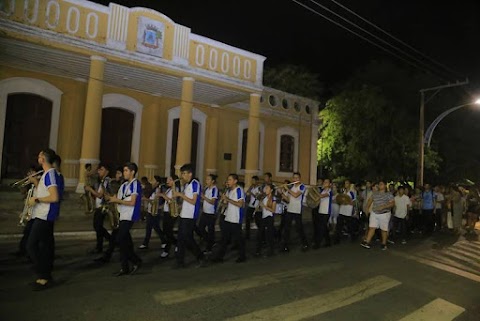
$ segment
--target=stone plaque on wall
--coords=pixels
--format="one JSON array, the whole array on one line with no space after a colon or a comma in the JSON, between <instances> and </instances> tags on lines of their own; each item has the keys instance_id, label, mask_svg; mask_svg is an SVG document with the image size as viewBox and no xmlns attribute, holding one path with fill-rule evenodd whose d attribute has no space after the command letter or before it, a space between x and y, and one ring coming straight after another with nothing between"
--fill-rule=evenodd
<instances>
[{"instance_id":1,"label":"stone plaque on wall","mask_svg":"<svg viewBox=\"0 0 480 321\"><path fill-rule=\"evenodd\" d=\"M165 32L165 26L162 22L151 19L144 17L139 17L138 21L137 42L137 51L148 54L153 56L162 57L163 55L163 47Z\"/></svg>"}]
</instances>

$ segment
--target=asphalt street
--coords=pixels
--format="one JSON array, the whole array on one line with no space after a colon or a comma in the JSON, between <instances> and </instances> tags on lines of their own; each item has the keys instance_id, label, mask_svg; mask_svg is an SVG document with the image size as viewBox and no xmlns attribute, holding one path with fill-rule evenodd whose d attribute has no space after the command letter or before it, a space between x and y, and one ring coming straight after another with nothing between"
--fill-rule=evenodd
<instances>
[{"instance_id":1,"label":"asphalt street","mask_svg":"<svg viewBox=\"0 0 480 321\"><path fill-rule=\"evenodd\" d=\"M188 256L189 265L186 269L174 270L174 259L160 260L160 242L154 238L148 250L136 250L145 262L137 275L117 277L111 275L119 269L118 251L109 264L99 265L91 261L94 257L86 254L86 250L93 246L93 238L56 238L55 286L42 292L33 292L29 285L35 278L30 266L24 258L16 258L8 253L16 250L17 239L2 239L0 245L1 260L0 321L67 320L114 320L133 321L162 320L328 320L343 321L360 320L379 321L391 320L480 321L480 243L477 238L463 239L445 233L429 239L415 238L406 245L393 245L386 251L381 251L379 245L367 251L356 243L344 242L337 246L304 252L295 246L288 254L278 253L273 258L253 258L254 242L250 240L248 261L244 263L235 263L236 253L230 250L224 263L197 268L192 256ZM137 238L134 244L139 245L142 240Z\"/></svg>"}]
</instances>

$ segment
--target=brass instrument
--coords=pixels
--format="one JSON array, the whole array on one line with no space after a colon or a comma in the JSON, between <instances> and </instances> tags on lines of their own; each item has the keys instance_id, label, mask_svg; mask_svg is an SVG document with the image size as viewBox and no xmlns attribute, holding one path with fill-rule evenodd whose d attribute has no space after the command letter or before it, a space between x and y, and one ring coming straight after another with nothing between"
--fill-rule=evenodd
<instances>
[{"instance_id":1,"label":"brass instrument","mask_svg":"<svg viewBox=\"0 0 480 321\"><path fill-rule=\"evenodd\" d=\"M177 197L173 197L172 199L168 201L170 216L174 218L178 217L180 215L181 207L178 202Z\"/></svg>"},{"instance_id":2,"label":"brass instrument","mask_svg":"<svg viewBox=\"0 0 480 321\"><path fill-rule=\"evenodd\" d=\"M101 211L106 214L110 223L112 229L117 229L119 226L120 216L119 212L117 208L117 204L106 202L103 202L101 206ZM104 180L102 180L101 184L101 188L103 191L103 197L105 201L107 201L111 196L111 194L105 188L104 183L103 185Z\"/></svg>"},{"instance_id":3,"label":"brass instrument","mask_svg":"<svg viewBox=\"0 0 480 321\"><path fill-rule=\"evenodd\" d=\"M30 184L29 179L33 177L39 176L39 175L43 174L44 170L41 170L37 172L27 176L26 177L11 184L9 185L12 187L25 187L29 185Z\"/></svg>"},{"instance_id":4,"label":"brass instrument","mask_svg":"<svg viewBox=\"0 0 480 321\"><path fill-rule=\"evenodd\" d=\"M229 191L229 189L226 185L225 188L225 189L222 195L221 199L217 208L217 212L221 214L224 214L228 206L228 202L222 200L223 196L227 196Z\"/></svg>"},{"instance_id":5,"label":"brass instrument","mask_svg":"<svg viewBox=\"0 0 480 321\"><path fill-rule=\"evenodd\" d=\"M340 205L350 205L350 204L352 200L349 195L341 193L339 193L336 197L336 202Z\"/></svg>"},{"instance_id":6,"label":"brass instrument","mask_svg":"<svg viewBox=\"0 0 480 321\"><path fill-rule=\"evenodd\" d=\"M26 200L25 198L24 208L20 215L19 216L19 226L25 226L25 222L27 222L31 220L33 210L33 206L29 206L29 202L34 193L35 186L32 184L27 193Z\"/></svg>"},{"instance_id":7,"label":"brass instrument","mask_svg":"<svg viewBox=\"0 0 480 321\"><path fill-rule=\"evenodd\" d=\"M149 199L148 201L151 206L151 215L153 216L157 216L158 214L159 209L160 205L160 198L156 190L153 192L155 195L153 200ZM161 190L162 186L165 186L165 184L161 184L157 187L160 192Z\"/></svg>"}]
</instances>

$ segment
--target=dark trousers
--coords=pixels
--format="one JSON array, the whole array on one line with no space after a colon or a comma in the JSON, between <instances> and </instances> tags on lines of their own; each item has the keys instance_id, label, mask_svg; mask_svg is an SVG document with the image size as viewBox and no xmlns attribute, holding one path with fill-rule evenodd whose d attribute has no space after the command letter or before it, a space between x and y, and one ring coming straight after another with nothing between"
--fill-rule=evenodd
<instances>
[{"instance_id":1,"label":"dark trousers","mask_svg":"<svg viewBox=\"0 0 480 321\"><path fill-rule=\"evenodd\" d=\"M342 237L344 228L346 227L351 239L351 241L355 241L357 237L357 232L359 231L355 229L355 218L347 216L340 214L338 217L337 222L335 240L336 243L339 243Z\"/></svg>"},{"instance_id":2,"label":"dark trousers","mask_svg":"<svg viewBox=\"0 0 480 321\"><path fill-rule=\"evenodd\" d=\"M152 230L153 228L163 243L167 243L166 238L164 233L160 227L160 215L155 215L154 217L151 213L147 213L146 218L146 222L145 237L143 243L143 245L148 246L151 236Z\"/></svg>"},{"instance_id":3,"label":"dark trousers","mask_svg":"<svg viewBox=\"0 0 480 321\"><path fill-rule=\"evenodd\" d=\"M108 242L110 240L111 236L103 225L106 214L106 213L102 212L101 208L97 208L94 213L93 220L93 227L96 233L96 248L99 252L103 250L103 241L104 237Z\"/></svg>"},{"instance_id":4,"label":"dark trousers","mask_svg":"<svg viewBox=\"0 0 480 321\"><path fill-rule=\"evenodd\" d=\"M134 247L130 232L134 222L125 220L121 220L119 225L117 239L118 245L119 243L120 252L121 266L124 271L129 271L129 262L131 262L135 265L141 262L141 259L136 255L134 251Z\"/></svg>"},{"instance_id":5,"label":"dark trousers","mask_svg":"<svg viewBox=\"0 0 480 321\"><path fill-rule=\"evenodd\" d=\"M435 213L434 214L434 218L435 230L438 231L442 229L443 218L442 215L443 213L442 209L436 209Z\"/></svg>"},{"instance_id":6,"label":"dark trousers","mask_svg":"<svg viewBox=\"0 0 480 321\"><path fill-rule=\"evenodd\" d=\"M297 233L300 239L303 246L308 246L308 244L304 230L303 225L302 219L302 215L296 213L286 212L286 214L284 214L285 218L284 234L284 238L283 242L285 247L289 247L288 246L290 242L290 232L292 224L292 221L295 221L295 225Z\"/></svg>"},{"instance_id":7,"label":"dark trousers","mask_svg":"<svg viewBox=\"0 0 480 321\"><path fill-rule=\"evenodd\" d=\"M398 238L396 237L400 237L402 240L406 240L407 232L407 222L406 218L403 218L393 217L394 227L393 232L394 230L394 236L396 240ZM398 235L397 233L398 231Z\"/></svg>"},{"instance_id":8,"label":"dark trousers","mask_svg":"<svg viewBox=\"0 0 480 321\"><path fill-rule=\"evenodd\" d=\"M325 245L330 245L331 243L330 236L328 228L328 224L330 216L327 214L314 213L313 215L314 231L314 241L316 246L320 246L323 240L325 240Z\"/></svg>"},{"instance_id":9,"label":"dark trousers","mask_svg":"<svg viewBox=\"0 0 480 321\"><path fill-rule=\"evenodd\" d=\"M221 259L225 256L226 250L229 243L232 242L238 245L239 255L239 259L246 259L245 245L245 241L242 234L242 225L238 223L232 223L224 220L223 225L222 235L218 252L216 255L216 258Z\"/></svg>"},{"instance_id":10,"label":"dark trousers","mask_svg":"<svg viewBox=\"0 0 480 321\"><path fill-rule=\"evenodd\" d=\"M38 278L48 280L52 278L51 273L53 268L54 252L54 222L42 220L37 218L33 220L30 234L27 243L27 250L30 257L33 262L33 266Z\"/></svg>"},{"instance_id":11,"label":"dark trousers","mask_svg":"<svg viewBox=\"0 0 480 321\"><path fill-rule=\"evenodd\" d=\"M255 208L247 207L246 215L245 230L245 239L250 239L250 226L252 221L254 220L257 227L257 229L259 229L262 223L261 212L259 212L255 213Z\"/></svg>"},{"instance_id":12,"label":"dark trousers","mask_svg":"<svg viewBox=\"0 0 480 321\"><path fill-rule=\"evenodd\" d=\"M174 226L177 219L178 218L171 217L169 212L164 212L163 219L163 231L165 235L166 240L166 244L165 251L168 253L172 245L176 245L177 244L177 240L174 235Z\"/></svg>"},{"instance_id":13,"label":"dark trousers","mask_svg":"<svg viewBox=\"0 0 480 321\"><path fill-rule=\"evenodd\" d=\"M21 240L19 244L19 252L23 255L27 254L27 243L29 236L30 235L34 220L29 220L26 224L23 231L23 235Z\"/></svg>"},{"instance_id":14,"label":"dark trousers","mask_svg":"<svg viewBox=\"0 0 480 321\"><path fill-rule=\"evenodd\" d=\"M260 220L260 226L257 231L257 242L256 253L260 253L264 239L266 239L267 244L268 248L268 255L269 255L273 254L274 242L274 220L273 216L269 216ZM262 214L258 214L259 217Z\"/></svg>"},{"instance_id":15,"label":"dark trousers","mask_svg":"<svg viewBox=\"0 0 480 321\"><path fill-rule=\"evenodd\" d=\"M422 215L422 211L418 209L413 209L411 213L411 229L412 231L416 230L419 231L423 230L423 224Z\"/></svg>"},{"instance_id":16,"label":"dark trousers","mask_svg":"<svg viewBox=\"0 0 480 321\"><path fill-rule=\"evenodd\" d=\"M431 235L434 229L434 216L433 209L431 210L424 209L422 210L423 226L423 231L424 235Z\"/></svg>"},{"instance_id":17,"label":"dark trousers","mask_svg":"<svg viewBox=\"0 0 480 321\"><path fill-rule=\"evenodd\" d=\"M117 228L112 230L111 237L109 241L109 244L107 249L104 253L103 257L105 258L103 259L109 260L113 254L114 251L116 246L118 246L118 240L117 242L119 228Z\"/></svg>"},{"instance_id":18,"label":"dark trousers","mask_svg":"<svg viewBox=\"0 0 480 321\"><path fill-rule=\"evenodd\" d=\"M206 250L211 251L213 246L215 242L215 230L216 214L202 213L198 226L198 230L201 237L205 240L206 240L207 244Z\"/></svg>"},{"instance_id":19,"label":"dark trousers","mask_svg":"<svg viewBox=\"0 0 480 321\"><path fill-rule=\"evenodd\" d=\"M280 216L280 223L279 227L275 230L275 236L278 241L281 241L282 239L282 235L284 234L285 224L285 213L283 213L277 216Z\"/></svg>"},{"instance_id":20,"label":"dark trousers","mask_svg":"<svg viewBox=\"0 0 480 321\"><path fill-rule=\"evenodd\" d=\"M178 263L183 264L185 256L185 250L187 249L192 252L193 255L198 259L203 256L202 252L195 240L193 235L195 226L195 220L187 218L180 218L179 224L178 237L178 241L177 245L178 247L178 251L176 257Z\"/></svg>"}]
</instances>

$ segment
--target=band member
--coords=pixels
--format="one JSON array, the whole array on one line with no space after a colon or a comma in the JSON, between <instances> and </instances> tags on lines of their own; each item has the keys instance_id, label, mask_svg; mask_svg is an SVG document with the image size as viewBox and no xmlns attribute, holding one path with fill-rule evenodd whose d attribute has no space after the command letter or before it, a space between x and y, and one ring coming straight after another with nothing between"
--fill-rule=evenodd
<instances>
[{"instance_id":1,"label":"band member","mask_svg":"<svg viewBox=\"0 0 480 321\"><path fill-rule=\"evenodd\" d=\"M320 196L320 202L317 213L314 213L314 218L315 238L313 248L318 249L321 245L324 238L325 240L325 246L330 246L331 244L330 236L328 228L328 224L332 209L333 193L331 189L331 182L328 178L323 180L323 185L322 190Z\"/></svg>"},{"instance_id":2,"label":"band member","mask_svg":"<svg viewBox=\"0 0 480 321\"><path fill-rule=\"evenodd\" d=\"M244 208L245 196L242 188L238 184L238 175L234 174L229 174L227 181L228 190L226 194L222 195L222 201L227 203L227 207L225 213L225 220L223 224L222 237L219 249L212 261L215 262L222 262L229 242L231 241L238 246L239 256L236 261L237 263L246 262L245 241L242 235L242 224L244 213Z\"/></svg>"},{"instance_id":3,"label":"band member","mask_svg":"<svg viewBox=\"0 0 480 321\"><path fill-rule=\"evenodd\" d=\"M147 198L145 193L141 200L147 202L146 211L146 218L145 237L143 243L139 247L139 249L148 249L149 242L151 237L152 228L153 228L161 240L163 245L167 243L167 241L164 233L160 227L160 217L159 213L160 209L160 205L163 205L164 199L160 196L161 192L161 185L162 178L158 176L155 176L155 180L153 184L151 193ZM156 205L153 203L158 202ZM156 211L155 213L152 211Z\"/></svg>"},{"instance_id":4,"label":"band member","mask_svg":"<svg viewBox=\"0 0 480 321\"><path fill-rule=\"evenodd\" d=\"M186 182L183 193L179 192L174 192L172 196L182 198L182 208L180 213L180 217L178 233L178 240L177 244L178 250L176 256L176 267L181 268L185 267L185 250L189 249L196 258L199 263L202 264L204 259L204 255L194 238L195 223L199 215L201 196L200 198L201 188L199 181L193 178L193 166L190 164L185 164L180 169L183 181Z\"/></svg>"},{"instance_id":5,"label":"band member","mask_svg":"<svg viewBox=\"0 0 480 321\"><path fill-rule=\"evenodd\" d=\"M262 188L259 184L259 180L258 176L252 176L252 183L246 193L247 198L249 198L248 206L246 211L245 234L245 239L250 239L250 234L251 224L255 216L255 222L258 228L259 228L261 221L262 212L259 206L259 202L258 197L263 193ZM255 212L256 209L258 209L258 216Z\"/></svg>"},{"instance_id":6,"label":"band member","mask_svg":"<svg viewBox=\"0 0 480 321\"><path fill-rule=\"evenodd\" d=\"M111 193L110 186L109 168L106 164L100 163L97 170L98 176L100 180L97 189L94 189L90 186L85 186L85 191L89 193L95 198L95 211L93 217L93 227L96 233L96 247L89 251L89 254L99 253L103 252L103 243L104 239L110 242L111 236L104 226L104 221L107 214L105 210L106 201L105 198L105 193Z\"/></svg>"},{"instance_id":7,"label":"band member","mask_svg":"<svg viewBox=\"0 0 480 321\"><path fill-rule=\"evenodd\" d=\"M122 167L118 167L117 169L116 167L115 178L110 181L110 188L113 196L117 194L120 187L124 182L123 173L123 169Z\"/></svg>"},{"instance_id":8,"label":"band member","mask_svg":"<svg viewBox=\"0 0 480 321\"><path fill-rule=\"evenodd\" d=\"M136 176L138 169L137 164L129 162L124 165L123 170L124 178L126 181L120 188L116 196L113 196L108 199L109 202L118 204L118 210L120 214L120 221L118 231L117 240L120 249L121 263L121 269L114 275L119 276L129 274L134 275L140 267L142 262L140 258L135 253L130 231L134 223L140 219L141 203L141 197L142 193L141 186L135 176ZM129 261L133 264L132 268L130 271Z\"/></svg>"},{"instance_id":9,"label":"band member","mask_svg":"<svg viewBox=\"0 0 480 321\"><path fill-rule=\"evenodd\" d=\"M280 212L276 211L275 214L279 214L277 215L280 216L280 224L276 230L275 231L275 237L280 243L282 239L282 235L284 234L285 227L285 224L286 210L288 206L288 190L282 189L275 189L275 186L274 188L274 196L276 200L277 205L277 209L281 208L283 210ZM284 180L283 184L289 184L292 182L289 180ZM274 186L273 184L270 185ZM274 218L275 220L275 215Z\"/></svg>"},{"instance_id":10,"label":"band member","mask_svg":"<svg viewBox=\"0 0 480 321\"><path fill-rule=\"evenodd\" d=\"M148 213L147 209L148 207L149 199L152 194L154 189L152 185L146 176L145 176L140 179L142 190L142 200L141 213L141 217L142 221L145 221Z\"/></svg>"},{"instance_id":11,"label":"band member","mask_svg":"<svg viewBox=\"0 0 480 321\"><path fill-rule=\"evenodd\" d=\"M32 220L34 220L28 240L27 245L28 252L30 257L33 262L37 278L33 286L33 290L42 290L52 286L52 277L51 273L53 268L54 252L54 222L58 218L60 207L60 197L63 192L59 188L57 184L59 177L52 165L55 159L56 155L54 151L50 149L45 149L38 154L38 161L44 170L43 174L38 182L34 179L30 179L30 183L37 183L35 195L29 201L29 206L33 206L32 215Z\"/></svg>"},{"instance_id":12,"label":"band member","mask_svg":"<svg viewBox=\"0 0 480 321\"><path fill-rule=\"evenodd\" d=\"M160 193L160 197L162 197L165 201L163 211L163 231L165 234L166 239L166 243L162 244L163 251L159 257L163 259L169 256L171 246L174 245L176 248L177 240L174 235L174 227L178 217L173 217L170 212L170 202L176 202L177 200L173 197L173 192L180 192L180 185L178 177L174 175L167 178L167 189L164 193Z\"/></svg>"},{"instance_id":13,"label":"band member","mask_svg":"<svg viewBox=\"0 0 480 321\"><path fill-rule=\"evenodd\" d=\"M209 174L206 178L206 188L205 192L201 197L203 201L203 210L198 227L202 238L207 241L206 252L211 252L213 246L215 242L215 232L216 212L219 196L219 192L216 183L217 175Z\"/></svg>"},{"instance_id":14,"label":"band member","mask_svg":"<svg viewBox=\"0 0 480 321\"><path fill-rule=\"evenodd\" d=\"M352 242L357 238L357 231L355 231L355 222L353 217L354 206L354 202L356 199L356 195L352 188L351 182L347 179L344 183L344 189L343 194L348 196L346 203L340 204L339 215L337 221L335 240L335 244L341 243L340 242L345 225L350 236Z\"/></svg>"},{"instance_id":15,"label":"band member","mask_svg":"<svg viewBox=\"0 0 480 321\"><path fill-rule=\"evenodd\" d=\"M89 163L85 164L85 165L84 188L85 192L81 197L84 201L86 206L85 213L93 213L95 210L95 201L93 196L87 188L90 187L94 187L97 180L96 174L95 173L92 168L92 164Z\"/></svg>"},{"instance_id":16,"label":"band member","mask_svg":"<svg viewBox=\"0 0 480 321\"><path fill-rule=\"evenodd\" d=\"M274 218L273 214L276 208L276 201L273 192L274 190L272 184L267 184L265 187L266 197L260 202L259 206L262 210L262 214L259 228L257 232L257 244L255 256L260 256L264 235L267 242L268 249L266 255L267 256L273 256L274 238Z\"/></svg>"},{"instance_id":17,"label":"band member","mask_svg":"<svg viewBox=\"0 0 480 321\"><path fill-rule=\"evenodd\" d=\"M288 194L288 201L287 212L285 216L285 224L283 252L289 252L290 232L292 221L295 220L295 224L297 232L301 240L302 244L302 250L304 251L308 250L308 244L306 236L303 228L302 217L302 199L305 192L305 186L300 182L301 178L300 173L296 172L293 176L293 182L297 182L287 190Z\"/></svg>"}]
</instances>

